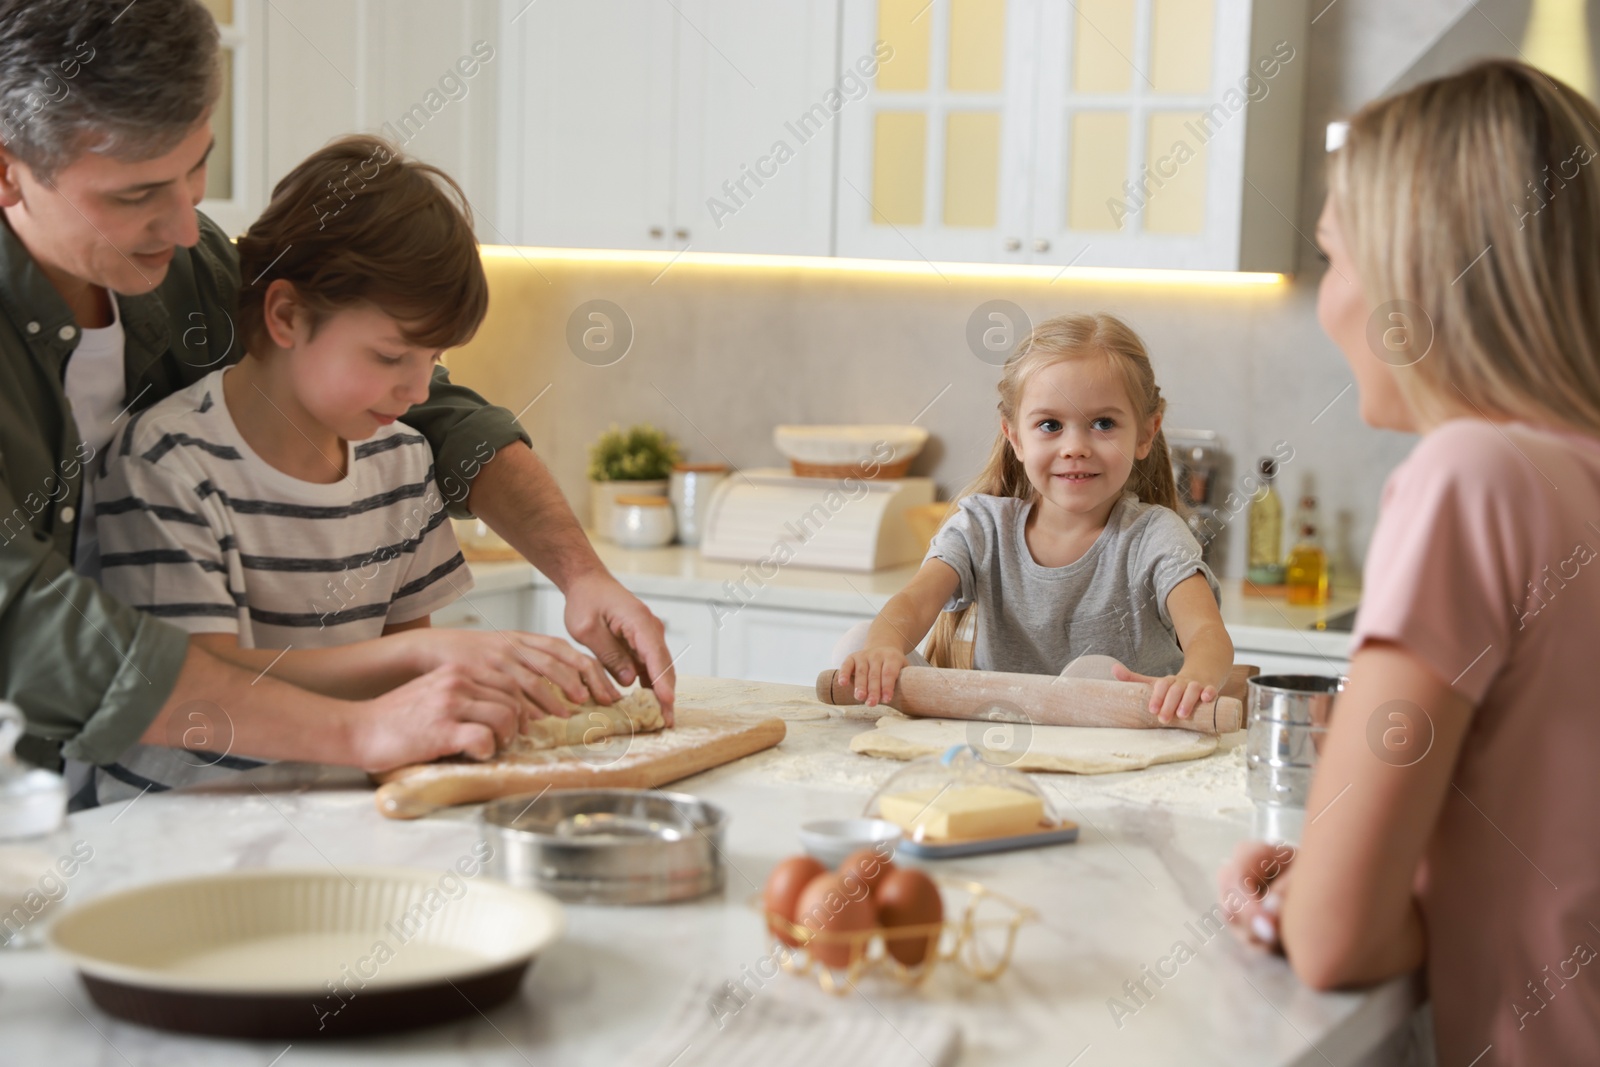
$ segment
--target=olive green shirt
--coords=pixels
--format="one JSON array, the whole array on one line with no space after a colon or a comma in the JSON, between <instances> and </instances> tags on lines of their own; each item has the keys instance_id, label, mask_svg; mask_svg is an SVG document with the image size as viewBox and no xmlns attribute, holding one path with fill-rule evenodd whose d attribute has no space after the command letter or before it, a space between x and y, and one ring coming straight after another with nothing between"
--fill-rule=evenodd
<instances>
[{"instance_id":1,"label":"olive green shirt","mask_svg":"<svg viewBox=\"0 0 1600 1067\"><path fill-rule=\"evenodd\" d=\"M173 689L188 648L186 632L121 603L71 569L82 481L100 458L81 440L64 388L65 370L82 333L65 301L9 227L0 218L0 697L22 708L29 728L18 752L43 765L58 766L61 754L90 763L109 763L140 738ZM162 284L144 296L116 296L125 333L125 396L131 415L241 357L234 325L240 275L235 246L215 223L201 214L199 244L178 249ZM403 420L427 437L435 454L435 478L452 514L464 517L467 489L485 461L507 443L530 440L509 412L450 382L443 368L436 369L428 401L412 409Z\"/></svg>"}]
</instances>

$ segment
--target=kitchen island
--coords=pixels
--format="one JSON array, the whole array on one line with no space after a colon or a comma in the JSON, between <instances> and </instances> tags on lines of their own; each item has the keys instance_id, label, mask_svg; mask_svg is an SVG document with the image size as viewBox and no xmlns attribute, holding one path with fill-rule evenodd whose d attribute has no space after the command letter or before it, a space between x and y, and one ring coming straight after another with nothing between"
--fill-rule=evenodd
<instances>
[{"instance_id":1,"label":"kitchen island","mask_svg":"<svg viewBox=\"0 0 1600 1067\"><path fill-rule=\"evenodd\" d=\"M725 982L741 983L745 1001L768 997L809 1010L852 1012L903 1035L921 1033L916 1021L948 1021L960 1028L963 1065L1338 1065L1395 1063L1418 1001L1413 980L1402 978L1360 993L1320 994L1302 987L1282 959L1251 950L1226 933L1205 936L1217 866L1251 825L1240 733L1207 759L1104 776L1035 775L1059 815L1081 824L1077 843L924 865L937 876L979 882L1037 910L1041 919L1024 927L1010 969L990 984L943 972L915 993L870 976L856 994L835 999L794 975L760 976L771 949L752 900L775 861L799 851L795 828L804 820L858 815L871 792L903 764L852 754L848 740L875 719L866 709L827 708L801 687L689 677L679 683L680 702L734 714L784 716L789 734L780 746L667 787L715 801L728 811L725 891L690 903L650 907L566 906L569 933L536 962L516 999L482 1016L420 1032L331 1044L235 1042L168 1034L122 1023L95 1008L67 962L42 949L0 952L0 1064L205 1064L209 1067L333 1064L619 1064L676 1018L730 1011ZM86 842L94 854L67 883L66 906L104 892L158 880L243 868L405 865L443 872L477 842L476 808L458 809L411 823L378 817L365 776L343 769L284 763L252 772L225 787L152 795L74 815L64 830L36 845L54 855ZM1177 962L1172 949L1181 940L1193 951Z\"/></svg>"}]
</instances>

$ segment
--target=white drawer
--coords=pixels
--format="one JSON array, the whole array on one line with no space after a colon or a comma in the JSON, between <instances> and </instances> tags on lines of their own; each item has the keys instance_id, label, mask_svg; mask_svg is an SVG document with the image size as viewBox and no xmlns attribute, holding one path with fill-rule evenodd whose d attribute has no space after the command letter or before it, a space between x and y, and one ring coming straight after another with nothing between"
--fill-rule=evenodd
<instances>
[{"instance_id":1,"label":"white drawer","mask_svg":"<svg viewBox=\"0 0 1600 1067\"><path fill-rule=\"evenodd\" d=\"M482 630L527 630L532 622L528 608L529 590L512 590L494 593L472 592L433 614L431 622L434 627Z\"/></svg>"},{"instance_id":2,"label":"white drawer","mask_svg":"<svg viewBox=\"0 0 1600 1067\"><path fill-rule=\"evenodd\" d=\"M839 664L832 662L833 648L849 627L872 618L871 614L826 613L747 606L730 615L724 615L718 635L718 663L724 677L813 686L820 671Z\"/></svg>"},{"instance_id":3,"label":"white drawer","mask_svg":"<svg viewBox=\"0 0 1600 1067\"><path fill-rule=\"evenodd\" d=\"M1304 674L1330 676L1340 676L1348 673L1349 665L1347 660L1330 657L1302 656L1285 655L1280 653L1236 649L1234 658L1236 664L1249 664L1259 667L1263 675L1282 674Z\"/></svg>"},{"instance_id":4,"label":"white drawer","mask_svg":"<svg viewBox=\"0 0 1600 1067\"><path fill-rule=\"evenodd\" d=\"M664 597L646 596L639 599L664 623L666 643L677 673L684 675L716 676L716 650L715 631L710 604L704 601ZM533 632L563 637L572 642L564 623L565 597L559 590L541 586L535 592Z\"/></svg>"}]
</instances>

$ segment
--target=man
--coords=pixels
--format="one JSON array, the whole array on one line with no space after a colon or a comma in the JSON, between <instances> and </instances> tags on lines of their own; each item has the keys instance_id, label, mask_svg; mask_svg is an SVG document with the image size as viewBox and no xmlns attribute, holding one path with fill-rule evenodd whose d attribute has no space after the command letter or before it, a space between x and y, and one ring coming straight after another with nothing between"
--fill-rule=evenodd
<instances>
[{"instance_id":1,"label":"man","mask_svg":"<svg viewBox=\"0 0 1600 1067\"><path fill-rule=\"evenodd\" d=\"M0 695L22 707L30 722L24 755L53 767L63 755L94 764L111 763L134 742L205 748L270 759L306 759L378 770L459 752L484 758L515 729L520 709L469 670L444 666L373 700L336 700L249 673L191 647L184 632L113 600L85 573L95 569L92 501L83 500L84 477L122 421L238 357L230 316L242 284L233 247L216 225L197 212L212 144L208 117L221 89L217 28L196 0L0 0L0 428ZM432 445L440 491L456 513L480 516L564 590L567 629L624 685L639 677L653 686L670 718L674 679L660 624L599 562L566 502L514 419L438 371L426 402L406 418Z\"/></svg>"}]
</instances>

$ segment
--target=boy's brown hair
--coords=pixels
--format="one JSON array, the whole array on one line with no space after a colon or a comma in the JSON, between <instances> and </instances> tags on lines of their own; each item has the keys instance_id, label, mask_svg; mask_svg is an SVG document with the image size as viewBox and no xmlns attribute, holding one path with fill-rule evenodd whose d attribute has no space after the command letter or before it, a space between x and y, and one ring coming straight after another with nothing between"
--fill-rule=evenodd
<instances>
[{"instance_id":1,"label":"boy's brown hair","mask_svg":"<svg viewBox=\"0 0 1600 1067\"><path fill-rule=\"evenodd\" d=\"M330 313L368 302L395 319L406 342L420 347L446 349L469 341L487 312L488 288L472 226L470 206L457 183L438 168L404 157L394 145L370 135L352 135L336 140L307 157L278 183L266 210L237 242L241 273L238 332L246 351L261 352L271 345L263 319L265 290L275 278L290 281L310 313L314 331Z\"/></svg>"}]
</instances>

